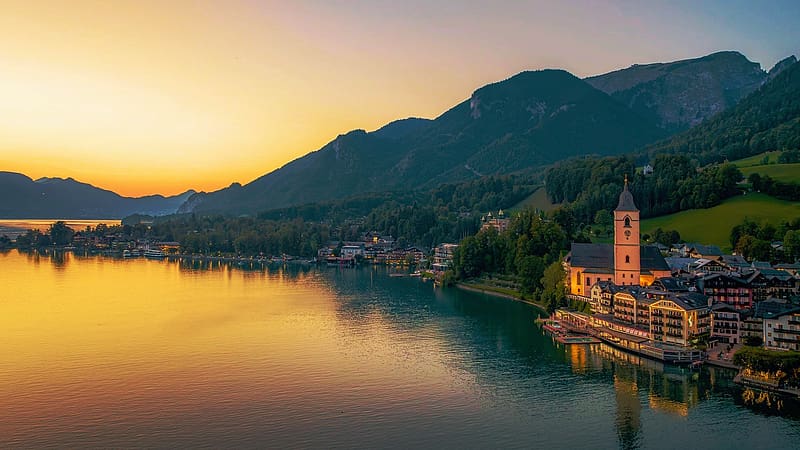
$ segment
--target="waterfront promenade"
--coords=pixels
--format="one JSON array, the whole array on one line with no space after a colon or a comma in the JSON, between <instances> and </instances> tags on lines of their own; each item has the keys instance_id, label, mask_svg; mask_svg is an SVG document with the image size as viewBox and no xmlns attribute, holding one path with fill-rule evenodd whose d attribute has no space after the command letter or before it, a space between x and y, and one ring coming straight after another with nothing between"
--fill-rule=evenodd
<instances>
[{"instance_id":1,"label":"waterfront promenade","mask_svg":"<svg viewBox=\"0 0 800 450\"><path fill-rule=\"evenodd\" d=\"M707 357L705 361L707 364L732 369L739 370L740 368L733 363L733 357L737 351L739 351L743 346L743 344L735 344L730 347L725 343L717 343L706 350Z\"/></svg>"}]
</instances>

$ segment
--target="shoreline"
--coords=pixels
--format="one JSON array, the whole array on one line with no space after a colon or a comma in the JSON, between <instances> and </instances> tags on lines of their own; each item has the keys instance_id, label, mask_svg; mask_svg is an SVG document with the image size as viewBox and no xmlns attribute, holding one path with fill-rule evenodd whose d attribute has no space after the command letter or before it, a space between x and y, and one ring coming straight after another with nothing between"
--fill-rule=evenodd
<instances>
[{"instance_id":1,"label":"shoreline","mask_svg":"<svg viewBox=\"0 0 800 450\"><path fill-rule=\"evenodd\" d=\"M457 288L477 293L481 293L524 303L533 306L545 314L547 314L546 308L542 305L535 302L518 297L513 295L473 286L460 282L456 282L453 286Z\"/></svg>"}]
</instances>

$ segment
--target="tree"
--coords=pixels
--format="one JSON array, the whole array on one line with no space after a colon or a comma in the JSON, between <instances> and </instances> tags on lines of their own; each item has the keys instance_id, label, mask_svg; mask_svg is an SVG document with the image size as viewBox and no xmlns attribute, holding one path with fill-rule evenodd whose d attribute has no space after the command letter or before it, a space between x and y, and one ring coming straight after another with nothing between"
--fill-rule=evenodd
<instances>
[{"instance_id":1,"label":"tree","mask_svg":"<svg viewBox=\"0 0 800 450\"><path fill-rule=\"evenodd\" d=\"M747 259L752 260L766 261L770 260L771 246L769 242L752 236L753 235L742 235L734 249L741 255Z\"/></svg>"},{"instance_id":2,"label":"tree","mask_svg":"<svg viewBox=\"0 0 800 450\"><path fill-rule=\"evenodd\" d=\"M64 221L58 221L50 226L49 231L50 238L54 246L55 245L67 245L71 243L74 232L75 231L68 227Z\"/></svg>"},{"instance_id":3,"label":"tree","mask_svg":"<svg viewBox=\"0 0 800 450\"><path fill-rule=\"evenodd\" d=\"M610 234L613 226L613 216L608 210L602 209L596 212L594 219L594 224L597 226L598 234L602 233L606 235Z\"/></svg>"},{"instance_id":4,"label":"tree","mask_svg":"<svg viewBox=\"0 0 800 450\"><path fill-rule=\"evenodd\" d=\"M546 304L549 312L553 311L562 303L565 298L566 293L565 282L566 275L563 267L560 261L555 261L546 268L541 281L543 289L542 292L542 302Z\"/></svg>"},{"instance_id":5,"label":"tree","mask_svg":"<svg viewBox=\"0 0 800 450\"><path fill-rule=\"evenodd\" d=\"M756 336L746 336L743 340L744 345L754 347L759 347L762 345L763 341L762 337Z\"/></svg>"},{"instance_id":6,"label":"tree","mask_svg":"<svg viewBox=\"0 0 800 450\"><path fill-rule=\"evenodd\" d=\"M785 234L783 238L783 242L784 252L785 258L790 261L796 261L800 255L800 231L788 230Z\"/></svg>"},{"instance_id":7,"label":"tree","mask_svg":"<svg viewBox=\"0 0 800 450\"><path fill-rule=\"evenodd\" d=\"M535 256L523 256L517 262L517 273L520 278L520 290L525 294L531 294L540 289L545 269L544 262L541 257Z\"/></svg>"},{"instance_id":8,"label":"tree","mask_svg":"<svg viewBox=\"0 0 800 450\"><path fill-rule=\"evenodd\" d=\"M558 224L564 231L567 235L571 236L575 233L576 229L576 221L575 216L572 210L568 208L564 207L560 207L551 212L551 216L554 222Z\"/></svg>"}]
</instances>

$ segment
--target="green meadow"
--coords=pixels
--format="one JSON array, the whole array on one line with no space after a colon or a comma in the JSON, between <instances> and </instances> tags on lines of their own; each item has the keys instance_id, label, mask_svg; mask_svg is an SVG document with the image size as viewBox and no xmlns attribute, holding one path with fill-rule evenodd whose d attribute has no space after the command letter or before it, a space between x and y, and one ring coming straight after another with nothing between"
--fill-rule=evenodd
<instances>
[{"instance_id":1,"label":"green meadow","mask_svg":"<svg viewBox=\"0 0 800 450\"><path fill-rule=\"evenodd\" d=\"M509 209L513 211L520 210L527 207L532 207L546 212L554 209L560 205L551 203L547 197L545 188L541 187L535 191L530 195Z\"/></svg>"},{"instance_id":2,"label":"green meadow","mask_svg":"<svg viewBox=\"0 0 800 450\"><path fill-rule=\"evenodd\" d=\"M764 165L764 160L766 156L767 159L767 164L776 164L779 157L782 153L782 151L771 151L748 157L731 162L741 169L747 167Z\"/></svg>"},{"instance_id":3,"label":"green meadow","mask_svg":"<svg viewBox=\"0 0 800 450\"><path fill-rule=\"evenodd\" d=\"M757 173L760 175L766 175L778 181L787 182L800 182L800 163L794 163L790 164L778 164L760 165L744 167L739 168L746 179L750 174Z\"/></svg>"},{"instance_id":4,"label":"green meadow","mask_svg":"<svg viewBox=\"0 0 800 450\"><path fill-rule=\"evenodd\" d=\"M729 239L731 228L740 223L743 219L747 218L760 222L769 222L777 225L781 221L800 217L800 203L780 200L763 194L751 193L729 199L719 205L709 209L701 209L689 210L669 215L643 220L641 225L642 234L649 233L659 227L665 230L677 230L685 241L717 245L725 250L731 250Z\"/></svg>"}]
</instances>

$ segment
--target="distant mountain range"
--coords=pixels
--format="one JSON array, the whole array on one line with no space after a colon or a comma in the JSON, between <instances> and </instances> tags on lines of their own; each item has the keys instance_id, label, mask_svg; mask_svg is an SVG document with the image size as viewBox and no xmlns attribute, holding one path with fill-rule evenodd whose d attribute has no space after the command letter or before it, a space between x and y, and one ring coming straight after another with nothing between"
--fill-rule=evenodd
<instances>
[{"instance_id":1,"label":"distant mountain range","mask_svg":"<svg viewBox=\"0 0 800 450\"><path fill-rule=\"evenodd\" d=\"M777 149L800 149L800 64L792 57L783 61L769 73L769 81L731 108L684 132L646 147L642 153L651 156L664 153L679 153L688 154L702 164L738 159Z\"/></svg>"},{"instance_id":2,"label":"distant mountain range","mask_svg":"<svg viewBox=\"0 0 800 450\"><path fill-rule=\"evenodd\" d=\"M412 118L393 122L374 132L357 130L341 135L323 147L245 185L234 184L220 191L195 194L180 208L180 212L252 213L263 210L345 197L373 191L398 190L433 187L444 182L457 182L491 174L507 173L544 166L569 157L592 154L609 155L628 152L663 139L678 131L689 128L732 106L797 61L792 56L781 62L769 73L737 52L720 52L700 58L660 64L639 65L582 80L563 70L525 71L506 80L479 88L469 98L433 120Z\"/></svg>"},{"instance_id":3,"label":"distant mountain range","mask_svg":"<svg viewBox=\"0 0 800 450\"><path fill-rule=\"evenodd\" d=\"M732 106L787 66L792 57L781 62L769 73L762 70L759 64L750 61L738 52L718 52L701 58L665 63L636 65L606 74L587 78L588 83L611 96L661 128L670 131L683 131Z\"/></svg>"},{"instance_id":4,"label":"distant mountain range","mask_svg":"<svg viewBox=\"0 0 800 450\"><path fill-rule=\"evenodd\" d=\"M164 215L173 213L195 193L192 189L179 195L168 197L154 195L136 198L124 197L110 191L98 188L88 184L79 182L71 178L43 178L34 180L22 174L0 171L0 189L3 199L0 203L0 218L94 218L111 219L122 218L132 214Z\"/></svg>"},{"instance_id":5,"label":"distant mountain range","mask_svg":"<svg viewBox=\"0 0 800 450\"><path fill-rule=\"evenodd\" d=\"M623 105L567 72L558 69L521 73L507 80L480 88L468 99L433 120L409 119L393 122L374 132L357 130L338 137L322 148L244 186L235 185L217 192L195 195L180 211L210 211L245 213L302 203L333 199L365 192L433 187L443 182L471 179L487 174L512 172L523 168L548 164L567 157L591 153L612 154L627 151L665 136L663 131L642 119Z\"/></svg>"},{"instance_id":6,"label":"distant mountain range","mask_svg":"<svg viewBox=\"0 0 800 450\"><path fill-rule=\"evenodd\" d=\"M759 103L752 99L784 71L798 67L795 56L784 59L767 72L737 52L720 52L703 57L674 62L639 65L582 80L563 70L528 71L475 90L470 97L432 120L412 118L395 121L375 131L355 130L339 136L323 147L245 185L236 184L208 194L191 191L168 198L160 196L128 198L70 179L32 179L20 174L0 172L0 191L5 201L0 202L0 217L89 217L116 218L136 213L151 215L198 212L245 214L295 205L343 198L370 192L432 188L444 182L459 182L490 175L538 169L566 158L585 155L613 155L645 148L672 151L704 151L684 144L694 130L706 130L695 125L709 123L753 92L747 102ZM705 138L714 132L701 131Z\"/></svg>"}]
</instances>

